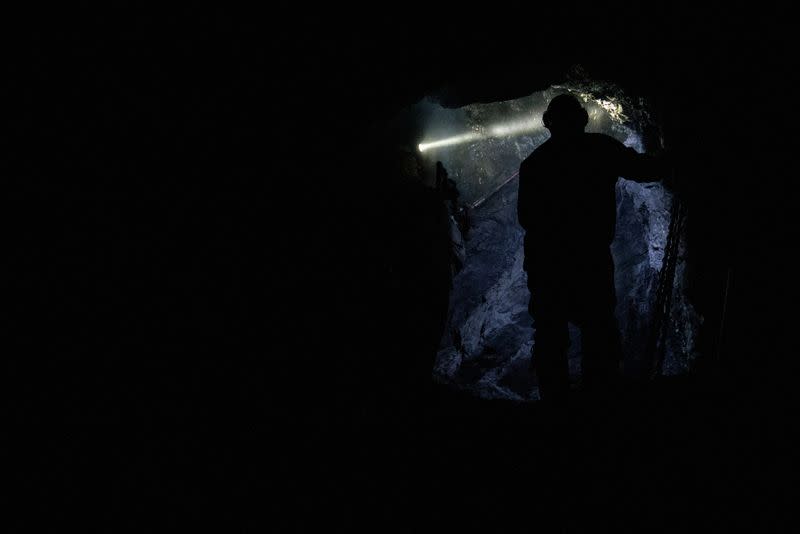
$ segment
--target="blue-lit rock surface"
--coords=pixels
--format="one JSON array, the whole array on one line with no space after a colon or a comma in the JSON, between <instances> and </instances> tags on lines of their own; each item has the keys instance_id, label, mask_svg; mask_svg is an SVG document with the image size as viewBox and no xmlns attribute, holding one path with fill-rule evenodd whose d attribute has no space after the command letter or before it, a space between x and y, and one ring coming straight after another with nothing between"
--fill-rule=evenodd
<instances>
[{"instance_id":1,"label":"blue-lit rock surface","mask_svg":"<svg viewBox=\"0 0 800 534\"><path fill-rule=\"evenodd\" d=\"M498 189L496 184L502 183L515 172L519 163L548 136L538 131L508 139L493 139L464 144L455 151L442 151L440 158L451 169L459 185L466 184L469 200L473 200L479 187L470 178L470 170L478 169L485 174L488 159L496 176L492 178L488 197L471 211L470 226L466 239L466 262L454 279L448 323L434 370L437 380L468 390L483 398L530 400L538 398L538 390L530 370L533 324L527 309L529 294L523 269L522 231L516 220L518 179L514 178ZM656 288L666 245L672 195L659 184L639 184L621 179L617 183L617 230L612 252L616 264L617 313L623 340L626 364L633 368L641 357L649 329ZM665 373L674 374L685 371L692 357L694 336L699 320L683 293L684 263L679 255L666 344ZM571 345L569 350L571 371L576 377L579 373L580 331L570 325ZM605 131L641 152L641 141L634 131L621 126Z\"/></svg>"},{"instance_id":2,"label":"blue-lit rock surface","mask_svg":"<svg viewBox=\"0 0 800 534\"><path fill-rule=\"evenodd\" d=\"M529 294L522 265L523 254L522 245L523 230L517 225L515 209L519 182L515 178L475 210L471 219L472 224L466 244L466 260L463 270L455 277L448 325L434 371L439 380L465 388L482 397L527 400L536 398L538 394L530 370L533 324L527 309ZM658 273L661 267L669 223L670 194L659 184L639 184L620 179L617 185L618 205L617 235L612 247L616 268L617 311L627 362L634 363L642 353L650 321ZM694 331L698 320L682 292L683 262L679 260L664 370L670 375L684 371L691 357ZM571 327L570 368L575 375L579 372L580 338L578 329Z\"/></svg>"}]
</instances>

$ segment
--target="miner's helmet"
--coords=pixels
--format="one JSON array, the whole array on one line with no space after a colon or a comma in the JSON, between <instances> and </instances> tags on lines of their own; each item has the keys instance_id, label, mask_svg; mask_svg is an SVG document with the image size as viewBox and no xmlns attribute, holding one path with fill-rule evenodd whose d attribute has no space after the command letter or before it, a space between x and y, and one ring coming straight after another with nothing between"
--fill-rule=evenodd
<instances>
[{"instance_id":1,"label":"miner's helmet","mask_svg":"<svg viewBox=\"0 0 800 534\"><path fill-rule=\"evenodd\" d=\"M561 94L551 100L543 116L543 120L545 127L553 133L556 132L582 132L588 123L588 113L581 105L579 101L571 94Z\"/></svg>"}]
</instances>

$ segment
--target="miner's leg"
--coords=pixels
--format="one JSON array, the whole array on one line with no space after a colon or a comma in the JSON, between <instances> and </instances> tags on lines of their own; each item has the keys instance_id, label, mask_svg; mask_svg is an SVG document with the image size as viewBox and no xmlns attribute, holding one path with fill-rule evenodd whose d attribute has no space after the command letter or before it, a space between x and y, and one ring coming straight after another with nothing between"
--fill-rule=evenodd
<instances>
[{"instance_id":1,"label":"miner's leg","mask_svg":"<svg viewBox=\"0 0 800 534\"><path fill-rule=\"evenodd\" d=\"M607 312L601 316L595 316L582 330L582 347L583 351L582 364L582 373L583 383L586 389L595 390L614 387L619 380L619 368L621 357L620 339L616 320L613 314Z\"/></svg>"},{"instance_id":2,"label":"miner's leg","mask_svg":"<svg viewBox=\"0 0 800 534\"><path fill-rule=\"evenodd\" d=\"M538 290L533 287L529 309L534 320L534 345L532 351L532 365L538 377L541 400L556 401L562 400L566 397L569 390L569 372L567 356L567 349L569 342L568 325L563 301L558 294L547 290Z\"/></svg>"},{"instance_id":3,"label":"miner's leg","mask_svg":"<svg viewBox=\"0 0 800 534\"><path fill-rule=\"evenodd\" d=\"M599 391L614 388L619 380L619 368L622 356L619 328L615 315L616 302L613 261L609 255L606 265L598 265L593 271L600 276L590 278L587 285L583 288L583 295L576 296L582 300L579 326L581 327L582 345L582 379L585 389Z\"/></svg>"}]
</instances>

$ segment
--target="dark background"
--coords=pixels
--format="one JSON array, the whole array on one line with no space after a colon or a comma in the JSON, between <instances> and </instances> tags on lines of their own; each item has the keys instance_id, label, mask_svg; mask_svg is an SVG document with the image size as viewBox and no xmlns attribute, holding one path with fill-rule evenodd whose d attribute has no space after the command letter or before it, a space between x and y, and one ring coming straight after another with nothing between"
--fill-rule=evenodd
<instances>
[{"instance_id":1,"label":"dark background","mask_svg":"<svg viewBox=\"0 0 800 534\"><path fill-rule=\"evenodd\" d=\"M129 527L156 515L173 527L218 514L224 521L298 527L313 522L396 526L398 516L419 527L425 506L439 509L440 525L496 525L495 519L541 521L535 498L508 488L529 481L545 496L556 478L584 488L591 478L572 461L582 457L611 483L620 472L642 501L625 513L626 521L642 513L644 525L688 525L697 508L716 520L782 520L784 496L771 481L787 467L788 393L792 386L794 278L792 45L781 13L655 10L565 9L563 13L489 5L437 13L411 4L321 12L309 5L302 13L150 12L135 8L26 17L8 35L3 131L8 304L6 367L9 435L22 446L13 461L15 493L38 510L17 525L45 517L63 522L101 518L105 525ZM654 409L623 429L651 420L638 461L614 467L625 454L591 456L592 440L621 435L614 423L586 416L582 450L561 449L574 471L559 471L527 444L541 442L540 415L453 400L458 416L438 420L425 430L395 422L403 408L387 408L391 416L364 416L363 398L375 399L371 379L404 369L403 351L419 342L401 320L418 307L383 269L383 244L410 214L382 209L395 193L376 159L351 143L401 108L444 88L448 106L516 98L556 83L575 64L653 102L685 179L695 303L707 317L707 354L722 354ZM725 338L717 341L721 291L729 267L732 271ZM419 507L409 496L430 490L430 497ZM575 510L594 499L577 492ZM447 476L429 479L444 464ZM484 476L468 475L479 464Z\"/></svg>"}]
</instances>

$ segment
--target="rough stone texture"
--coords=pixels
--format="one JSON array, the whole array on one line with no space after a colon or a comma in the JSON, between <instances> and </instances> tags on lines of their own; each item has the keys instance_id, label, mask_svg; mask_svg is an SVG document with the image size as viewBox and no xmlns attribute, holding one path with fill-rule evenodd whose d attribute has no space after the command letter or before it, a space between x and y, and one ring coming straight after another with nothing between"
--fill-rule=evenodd
<instances>
[{"instance_id":1,"label":"rough stone texture","mask_svg":"<svg viewBox=\"0 0 800 534\"><path fill-rule=\"evenodd\" d=\"M516 224L517 178L508 181L518 170L520 163L549 136L538 118L554 94L569 90L581 96L591 118L587 130L609 134L640 152L645 151L640 135L649 121L645 107L633 103L615 88L574 82L570 87L554 87L511 101L469 105L451 110L425 99L409 110L409 117L422 125L421 139L426 142L469 133L479 139L425 152L430 164L440 160L459 187L461 204L475 206L469 213L469 230L462 240L456 235L452 241L464 244L465 262L453 282L449 316L434 371L436 379L468 390L481 397L526 400L538 398L536 383L530 372L533 324L527 310L529 296L522 264L522 229ZM669 229L672 195L659 184L638 184L620 178L617 185L617 234L611 248L616 265L617 310L627 370L640 370ZM665 340L664 373L675 374L686 371L693 356L695 334L700 321L684 294L684 242L680 243L671 313ZM571 325L570 368L573 375L579 375L580 331ZM519 125L521 121L527 126L513 135L491 134L501 127ZM610 107L624 111L626 122L607 113Z\"/></svg>"},{"instance_id":2,"label":"rough stone texture","mask_svg":"<svg viewBox=\"0 0 800 534\"><path fill-rule=\"evenodd\" d=\"M448 323L434 371L437 380L468 390L481 397L517 400L533 400L538 398L538 390L529 370L531 358L533 323L527 309L529 294L523 269L522 231L516 220L518 180L514 179L480 204L471 214L471 225L466 242L466 263L454 280ZM640 184L621 179L617 183L618 222L616 238L611 247L616 266L617 311L627 364L635 364L640 356L648 333L658 275L663 259L669 225L671 196L660 184ZM684 265L680 254L677 269L664 366L666 374L675 374L686 370L692 356L694 336L699 320L683 293ZM573 374L579 374L580 332L571 325L570 367ZM619 135L627 145L642 150L641 141L629 129L626 136Z\"/></svg>"}]
</instances>

